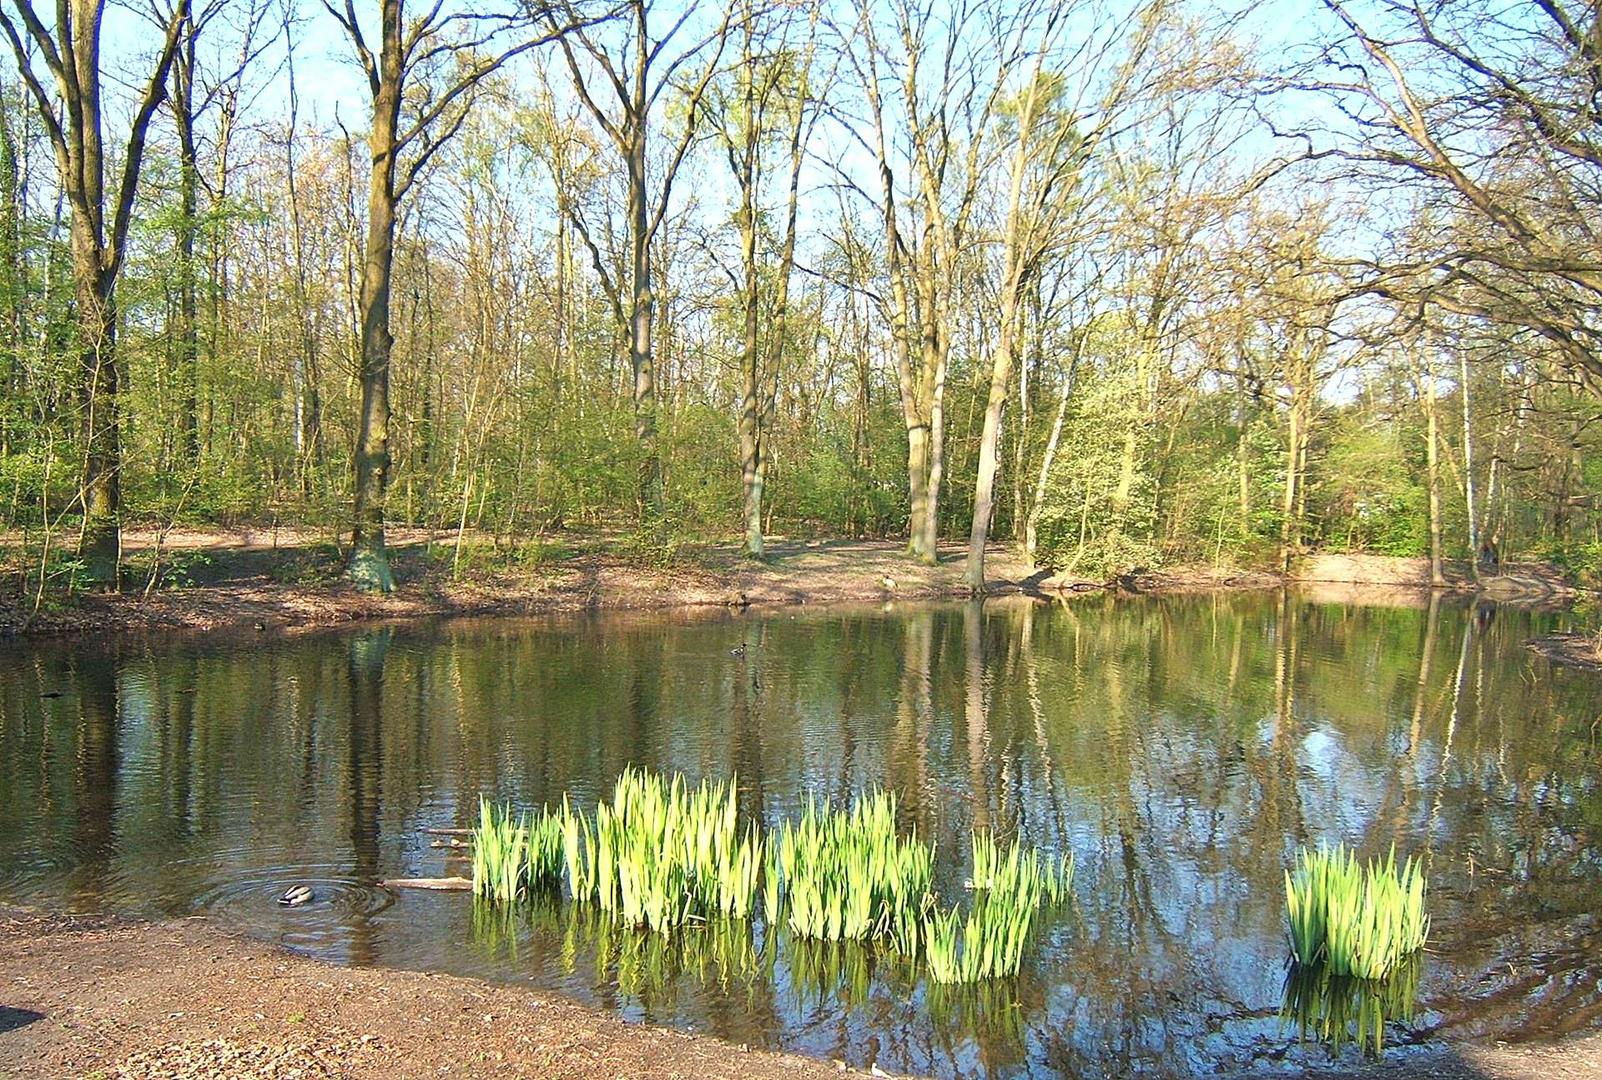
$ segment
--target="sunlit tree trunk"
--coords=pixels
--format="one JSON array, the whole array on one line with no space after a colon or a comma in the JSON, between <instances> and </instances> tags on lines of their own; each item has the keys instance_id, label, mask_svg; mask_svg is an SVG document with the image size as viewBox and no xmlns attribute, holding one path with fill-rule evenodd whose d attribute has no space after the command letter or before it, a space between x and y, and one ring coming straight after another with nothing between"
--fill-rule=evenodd
<instances>
[{"instance_id":1,"label":"sunlit tree trunk","mask_svg":"<svg viewBox=\"0 0 1602 1080\"><path fill-rule=\"evenodd\" d=\"M395 587L386 548L385 521L389 469L390 367L393 339L390 327L390 296L397 200L396 163L402 85L401 0L384 0L381 13L381 49L373 82L372 119L368 142L372 159L367 198L367 226L358 297L360 348L358 374L360 397L354 453L353 526L349 564L350 575L360 588L387 593Z\"/></svg>"}]
</instances>

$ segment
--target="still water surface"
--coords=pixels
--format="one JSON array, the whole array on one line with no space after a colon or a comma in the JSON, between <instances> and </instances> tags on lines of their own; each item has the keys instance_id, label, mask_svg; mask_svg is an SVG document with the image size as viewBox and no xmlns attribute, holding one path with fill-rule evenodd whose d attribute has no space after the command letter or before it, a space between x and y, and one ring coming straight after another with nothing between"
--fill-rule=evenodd
<instances>
[{"instance_id":1,"label":"still water surface","mask_svg":"<svg viewBox=\"0 0 1602 1080\"><path fill-rule=\"evenodd\" d=\"M161 914L198 912L324 960L452 971L549 988L627 1016L896 1071L953 1076L1188 1076L1324 1062L1330 1053L1279 1020L1285 974L1282 874L1297 844L1342 840L1428 855L1434 931L1412 1019L1390 1025L1391 1052L1434 1039L1558 1032L1602 1022L1602 679L1550 668L1522 646L1568 617L1460 606L1354 607L1257 594L715 616L468 622L275 640L10 645L0 651L0 901ZM569 794L588 807L629 762L716 779L737 773L743 812L775 823L816 793L839 801L876 784L899 792L907 823L938 842L942 892L960 897L969 828L989 827L1078 858L1074 904L1046 918L1021 978L979 992L930 989L909 966L870 950L806 948L761 927L715 928L677 946L621 933L551 904L507 920L476 908L467 895L385 891L381 879L465 872L421 830L467 824L481 793L531 806ZM306 908L278 909L275 896L303 881L318 893Z\"/></svg>"}]
</instances>

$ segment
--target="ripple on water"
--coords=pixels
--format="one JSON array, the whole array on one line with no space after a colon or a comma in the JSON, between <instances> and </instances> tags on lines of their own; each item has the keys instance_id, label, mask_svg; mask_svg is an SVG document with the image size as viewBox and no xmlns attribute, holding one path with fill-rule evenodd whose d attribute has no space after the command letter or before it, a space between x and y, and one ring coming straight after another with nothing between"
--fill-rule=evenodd
<instances>
[{"instance_id":1,"label":"ripple on water","mask_svg":"<svg viewBox=\"0 0 1602 1080\"><path fill-rule=\"evenodd\" d=\"M339 866L300 866L258 867L245 876L235 878L198 893L191 902L191 910L211 915L252 935L274 939L286 949L326 959L348 959L364 945L363 939L371 936L373 920L395 903L397 894L379 884L340 873ZM284 906L277 901L289 888L300 884L312 889L312 900L300 905Z\"/></svg>"}]
</instances>

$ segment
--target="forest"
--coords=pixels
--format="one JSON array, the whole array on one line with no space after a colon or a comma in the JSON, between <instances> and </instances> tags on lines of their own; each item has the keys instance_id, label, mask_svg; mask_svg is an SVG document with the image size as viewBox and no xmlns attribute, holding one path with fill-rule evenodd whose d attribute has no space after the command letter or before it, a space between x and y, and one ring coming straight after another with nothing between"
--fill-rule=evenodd
<instances>
[{"instance_id":1,"label":"forest","mask_svg":"<svg viewBox=\"0 0 1602 1080\"><path fill-rule=\"evenodd\" d=\"M0 508L9 566L37 594L118 582L128 530L273 522L329 537L361 587L391 589L386 529L452 530L510 546L585 529L648 556L690 538L738 544L757 557L771 536L902 538L915 561L964 544L969 584L982 588L986 547L1014 545L1037 564L1087 576L1186 561L1276 567L1315 549L1460 559L1486 549L1587 571L1602 564L1596 489L1602 380L1602 16L1579 0L1339 0L1223 6L1198 0L730 0L730 4L466 0L5 0L0 16L11 59L0 70Z\"/></svg>"}]
</instances>

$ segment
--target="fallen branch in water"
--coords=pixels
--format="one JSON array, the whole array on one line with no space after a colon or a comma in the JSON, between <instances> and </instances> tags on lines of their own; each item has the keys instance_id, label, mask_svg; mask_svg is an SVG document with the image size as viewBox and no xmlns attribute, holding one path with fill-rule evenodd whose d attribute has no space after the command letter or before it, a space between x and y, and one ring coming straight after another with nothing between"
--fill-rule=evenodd
<instances>
[{"instance_id":1,"label":"fallen branch in water","mask_svg":"<svg viewBox=\"0 0 1602 1080\"><path fill-rule=\"evenodd\" d=\"M449 891L454 890L472 890L472 879L457 876L451 877L427 878L402 878L385 880L380 883L384 888L403 889L419 889Z\"/></svg>"}]
</instances>

